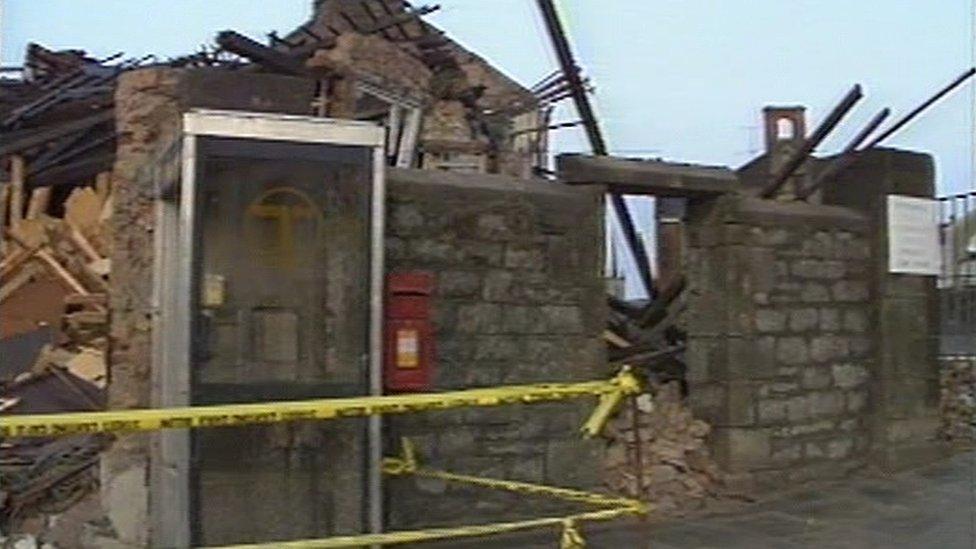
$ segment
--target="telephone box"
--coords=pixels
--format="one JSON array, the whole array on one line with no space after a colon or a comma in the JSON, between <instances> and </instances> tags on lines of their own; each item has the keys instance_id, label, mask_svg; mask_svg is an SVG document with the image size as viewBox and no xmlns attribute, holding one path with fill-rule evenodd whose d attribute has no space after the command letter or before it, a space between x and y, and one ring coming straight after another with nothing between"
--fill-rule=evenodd
<instances>
[{"instance_id":1,"label":"telephone box","mask_svg":"<svg viewBox=\"0 0 976 549\"><path fill-rule=\"evenodd\" d=\"M388 274L386 288L386 302L384 372L384 387L389 392L415 392L428 390L431 386L434 363L434 346L431 316L431 297L434 286L434 276L428 272L413 271Z\"/></svg>"},{"instance_id":2,"label":"telephone box","mask_svg":"<svg viewBox=\"0 0 976 549\"><path fill-rule=\"evenodd\" d=\"M167 407L335 398L382 394L382 338L384 127L367 122L263 113L195 110L181 114L181 132L168 143L160 143L159 157L141 170L138 188L156 190L155 275L152 388L153 405ZM189 431L175 429L154 433L150 482L151 547L219 546L317 538L382 530L381 417L333 421L244 426Z\"/></svg>"}]
</instances>

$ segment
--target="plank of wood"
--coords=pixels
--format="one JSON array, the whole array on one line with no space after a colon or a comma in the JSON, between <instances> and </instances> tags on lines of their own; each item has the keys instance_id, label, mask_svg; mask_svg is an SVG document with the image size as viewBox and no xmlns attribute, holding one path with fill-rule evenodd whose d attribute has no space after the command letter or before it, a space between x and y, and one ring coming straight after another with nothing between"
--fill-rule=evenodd
<instances>
[{"instance_id":1,"label":"plank of wood","mask_svg":"<svg viewBox=\"0 0 976 549\"><path fill-rule=\"evenodd\" d=\"M87 263L87 268L94 273L101 277L106 277L110 275L111 271L111 260L107 258L100 258L100 259Z\"/></svg>"},{"instance_id":2,"label":"plank of wood","mask_svg":"<svg viewBox=\"0 0 976 549\"><path fill-rule=\"evenodd\" d=\"M111 193L112 187L111 172L101 172L96 176L95 189L97 195L103 207L105 203L108 199Z\"/></svg>"},{"instance_id":3,"label":"plank of wood","mask_svg":"<svg viewBox=\"0 0 976 549\"><path fill-rule=\"evenodd\" d=\"M71 220L67 220L68 231L68 235L71 241L87 258L88 262L96 262L104 259L103 258L88 239L84 235L75 223Z\"/></svg>"},{"instance_id":4,"label":"plank of wood","mask_svg":"<svg viewBox=\"0 0 976 549\"><path fill-rule=\"evenodd\" d=\"M604 330L603 335L604 340L618 348L627 348L632 346L631 343L615 333L609 330Z\"/></svg>"},{"instance_id":5,"label":"plank of wood","mask_svg":"<svg viewBox=\"0 0 976 549\"><path fill-rule=\"evenodd\" d=\"M73 190L71 194L65 202L65 212L64 219L70 224L76 227L82 232L87 233L95 227L98 223L102 208L102 202L95 191L89 187L81 187Z\"/></svg>"},{"instance_id":6,"label":"plank of wood","mask_svg":"<svg viewBox=\"0 0 976 549\"><path fill-rule=\"evenodd\" d=\"M28 205L26 217L28 219L33 219L37 218L41 215L46 213L51 197L51 187L41 187L32 191L30 200Z\"/></svg>"},{"instance_id":7,"label":"plank of wood","mask_svg":"<svg viewBox=\"0 0 976 549\"><path fill-rule=\"evenodd\" d=\"M84 294L90 293L71 273L46 250L42 249L36 253L37 257L43 261L44 263L58 279L65 283L66 287L77 293Z\"/></svg>"},{"instance_id":8,"label":"plank of wood","mask_svg":"<svg viewBox=\"0 0 976 549\"><path fill-rule=\"evenodd\" d=\"M0 304L16 292L22 287L27 284L37 275L39 268L34 263L28 263L8 282L0 288Z\"/></svg>"},{"instance_id":9,"label":"plank of wood","mask_svg":"<svg viewBox=\"0 0 976 549\"><path fill-rule=\"evenodd\" d=\"M70 294L65 297L64 301L65 305L72 306L107 305L107 294L103 293L91 293L89 294Z\"/></svg>"},{"instance_id":10,"label":"plank of wood","mask_svg":"<svg viewBox=\"0 0 976 549\"><path fill-rule=\"evenodd\" d=\"M31 259L39 247L26 250L18 248L0 264L0 279L4 279L13 274Z\"/></svg>"},{"instance_id":11,"label":"plank of wood","mask_svg":"<svg viewBox=\"0 0 976 549\"><path fill-rule=\"evenodd\" d=\"M8 410L16 406L21 400L19 397L14 397L12 398L0 398L0 412Z\"/></svg>"},{"instance_id":12,"label":"plank of wood","mask_svg":"<svg viewBox=\"0 0 976 549\"><path fill-rule=\"evenodd\" d=\"M103 310L101 311L83 311L66 314L64 318L65 322L75 327L82 327L94 325L105 325L108 321L107 312Z\"/></svg>"},{"instance_id":13,"label":"plank of wood","mask_svg":"<svg viewBox=\"0 0 976 549\"><path fill-rule=\"evenodd\" d=\"M103 292L107 292L107 284L102 277L90 269L85 259L72 254L62 247L53 246L45 250L81 283L83 287Z\"/></svg>"},{"instance_id":14,"label":"plank of wood","mask_svg":"<svg viewBox=\"0 0 976 549\"><path fill-rule=\"evenodd\" d=\"M65 363L67 370L76 376L86 380L101 388L105 388L106 374L106 366L104 353L98 349L88 347L80 349L81 351Z\"/></svg>"},{"instance_id":15,"label":"plank of wood","mask_svg":"<svg viewBox=\"0 0 976 549\"><path fill-rule=\"evenodd\" d=\"M4 182L0 184L0 228L6 227L8 207L9 200L11 192L11 183Z\"/></svg>"},{"instance_id":16,"label":"plank of wood","mask_svg":"<svg viewBox=\"0 0 976 549\"><path fill-rule=\"evenodd\" d=\"M29 248L45 245L49 242L47 228L53 224L51 218L42 217L33 219L23 219L16 222L12 222L11 227L7 234L12 238L15 236L22 242L26 243Z\"/></svg>"},{"instance_id":17,"label":"plank of wood","mask_svg":"<svg viewBox=\"0 0 976 549\"><path fill-rule=\"evenodd\" d=\"M10 204L10 215L11 225L23 220L24 206L25 169L24 160L21 156L15 155L10 158L11 189Z\"/></svg>"},{"instance_id":18,"label":"plank of wood","mask_svg":"<svg viewBox=\"0 0 976 549\"><path fill-rule=\"evenodd\" d=\"M112 214L114 197L114 193L109 194L104 203L99 216L99 221L104 227L110 219Z\"/></svg>"}]
</instances>

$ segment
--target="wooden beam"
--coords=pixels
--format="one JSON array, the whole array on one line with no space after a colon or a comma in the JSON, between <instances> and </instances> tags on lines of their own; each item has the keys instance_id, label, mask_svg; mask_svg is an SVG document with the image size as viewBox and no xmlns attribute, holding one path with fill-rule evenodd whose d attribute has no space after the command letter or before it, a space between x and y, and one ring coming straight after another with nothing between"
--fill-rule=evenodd
<instances>
[{"instance_id":1,"label":"wooden beam","mask_svg":"<svg viewBox=\"0 0 976 549\"><path fill-rule=\"evenodd\" d=\"M0 146L0 156L17 153L53 140L109 121L114 120L114 110L110 109L89 116L68 122L60 123L53 127L45 127L40 129L22 130L13 135L9 136L9 140L5 139L5 143Z\"/></svg>"},{"instance_id":2,"label":"wooden beam","mask_svg":"<svg viewBox=\"0 0 976 549\"><path fill-rule=\"evenodd\" d=\"M572 185L603 185L607 187L607 191L613 193L695 198L716 195L735 191L738 181L734 172L725 167L700 166L653 160L571 154L562 154L557 157L557 171L560 182Z\"/></svg>"},{"instance_id":3,"label":"wooden beam","mask_svg":"<svg viewBox=\"0 0 976 549\"><path fill-rule=\"evenodd\" d=\"M23 220L24 208L24 202L25 170L24 160L21 156L15 155L10 157L11 186L10 209L10 219L11 225L15 225Z\"/></svg>"},{"instance_id":4,"label":"wooden beam","mask_svg":"<svg viewBox=\"0 0 976 549\"><path fill-rule=\"evenodd\" d=\"M87 295L91 293L62 265L47 251L42 248L35 251L35 255L50 269L52 273L70 289L76 293ZM15 243L23 249L28 250L32 249L26 243L13 233L8 233L8 237Z\"/></svg>"},{"instance_id":5,"label":"wooden beam","mask_svg":"<svg viewBox=\"0 0 976 549\"><path fill-rule=\"evenodd\" d=\"M41 187L32 191L27 210L26 219L35 219L46 213L50 201L51 193L51 187Z\"/></svg>"},{"instance_id":6,"label":"wooden beam","mask_svg":"<svg viewBox=\"0 0 976 549\"><path fill-rule=\"evenodd\" d=\"M226 50L246 58L250 59L256 63L274 71L303 76L309 75L309 71L301 60L290 56L272 48L270 48L234 31L228 30L219 33L216 40L219 45Z\"/></svg>"},{"instance_id":7,"label":"wooden beam","mask_svg":"<svg viewBox=\"0 0 976 549\"><path fill-rule=\"evenodd\" d=\"M11 192L11 183L4 182L0 184L0 232L5 231L7 220L8 205ZM0 251L4 251L1 247Z\"/></svg>"},{"instance_id":8,"label":"wooden beam","mask_svg":"<svg viewBox=\"0 0 976 549\"><path fill-rule=\"evenodd\" d=\"M41 249L36 253L37 257L47 266L56 277L64 283L66 287L79 294L86 294L90 293L71 273L46 250Z\"/></svg>"},{"instance_id":9,"label":"wooden beam","mask_svg":"<svg viewBox=\"0 0 976 549\"><path fill-rule=\"evenodd\" d=\"M66 221L68 228L68 234L71 241L87 258L91 262L103 260L103 258L91 243L84 235L74 222Z\"/></svg>"},{"instance_id":10,"label":"wooden beam","mask_svg":"<svg viewBox=\"0 0 976 549\"><path fill-rule=\"evenodd\" d=\"M40 248L39 246L28 250L20 248L7 256L0 265L0 279L4 279L18 270L23 265L29 261Z\"/></svg>"},{"instance_id":11,"label":"wooden beam","mask_svg":"<svg viewBox=\"0 0 976 549\"><path fill-rule=\"evenodd\" d=\"M103 204L105 203L111 193L112 187L111 172L101 172L96 177L95 187L96 193Z\"/></svg>"},{"instance_id":12,"label":"wooden beam","mask_svg":"<svg viewBox=\"0 0 976 549\"><path fill-rule=\"evenodd\" d=\"M40 268L35 264L29 263L13 278L8 282L0 287L0 304L25 285L30 282Z\"/></svg>"},{"instance_id":13,"label":"wooden beam","mask_svg":"<svg viewBox=\"0 0 976 549\"><path fill-rule=\"evenodd\" d=\"M761 198L773 198L779 190L809 157L816 148L836 127L846 115L863 96L861 86L857 83L834 108L807 139L803 143L785 162L778 172L772 176L771 181L760 192Z\"/></svg>"},{"instance_id":14,"label":"wooden beam","mask_svg":"<svg viewBox=\"0 0 976 549\"><path fill-rule=\"evenodd\" d=\"M580 74L579 67L576 62L555 7L552 0L537 0L537 4L545 22L547 31L560 64L560 69L569 86L568 91L572 97L580 118L583 122L593 153L599 156L608 156L608 150ZM636 227L626 202L621 194L611 192L610 202L630 252L647 295L651 299L655 299L655 288L646 251L637 233Z\"/></svg>"}]
</instances>

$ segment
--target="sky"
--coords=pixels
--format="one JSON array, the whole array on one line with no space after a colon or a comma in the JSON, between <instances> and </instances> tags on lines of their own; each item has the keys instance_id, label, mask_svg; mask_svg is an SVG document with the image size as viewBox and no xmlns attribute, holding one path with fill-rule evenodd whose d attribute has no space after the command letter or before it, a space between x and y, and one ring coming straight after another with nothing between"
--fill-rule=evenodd
<instances>
[{"instance_id":1,"label":"sky","mask_svg":"<svg viewBox=\"0 0 976 549\"><path fill-rule=\"evenodd\" d=\"M612 154L737 167L761 152L760 108L773 104L805 104L808 130L813 128L855 82L863 85L865 97L816 153L836 153L880 108L891 107L893 121L974 64L974 0L562 0L556 0L581 66L596 87L594 102ZM283 34L308 18L312 0L0 0L0 62L5 66L21 64L26 44L32 40L52 48L81 48L104 58L121 50L131 57L153 54L163 57L185 54L211 42L218 31L231 28L260 40L273 29ZM443 7L427 19L525 85L532 84L558 67L533 0L428 0ZM974 188L974 114L976 85L971 81L883 144L933 153L939 193L956 192ZM558 152L589 151L583 132L575 128L557 131L553 141ZM648 202L636 205L638 219L648 225ZM565 122L576 118L567 101L558 113Z\"/></svg>"}]
</instances>

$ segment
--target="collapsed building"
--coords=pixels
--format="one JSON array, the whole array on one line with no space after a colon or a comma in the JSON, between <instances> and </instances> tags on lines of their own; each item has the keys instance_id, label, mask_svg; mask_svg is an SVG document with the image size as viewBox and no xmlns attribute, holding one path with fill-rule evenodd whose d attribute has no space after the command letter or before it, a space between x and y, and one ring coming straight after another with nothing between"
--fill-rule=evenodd
<instances>
[{"instance_id":1,"label":"collapsed building","mask_svg":"<svg viewBox=\"0 0 976 549\"><path fill-rule=\"evenodd\" d=\"M277 541L364 532L448 525L561 511L561 504L506 494L485 495L429 479L388 479L374 492L370 440L392 455L407 436L423 458L449 471L637 496L669 511L725 494L847 473L870 464L889 469L936 455L938 372L930 342L932 289L928 278L886 272L885 195L933 196L935 175L929 155L881 148L862 153L842 172L831 158L809 160L802 109L766 109L767 153L737 170L664 161L564 155L551 172L547 139L554 104L571 96L566 78L549 76L528 90L421 19L429 10L394 0L316 1L312 19L292 32L260 42L230 30L217 34L218 48L176 59L96 60L80 52L28 47L23 81L4 83L0 103L7 165L2 303L5 345L25 356L5 374L4 412L31 413L240 403L370 394L368 334L373 332L370 229L380 226L387 289L427 296L436 367L412 389L432 391L608 377L623 363L639 367L654 395L629 401L598 440L580 440L576 432L591 410L584 402L433 412L385 419L377 440L364 418L319 425L311 422L115 437L85 436L4 447L4 519L21 526L45 508L36 501L82 502L86 545L167 546ZM605 192L659 196L662 273L650 304L607 298L603 276ZM380 162L361 151L300 147L268 139L240 141L244 126L282 127L293 122L326 131L382 129ZM170 314L165 296L195 296L182 323ZM384 216L373 218L377 164L385 174ZM232 137L199 129L216 123L239 132ZM54 405L37 407L30 390L53 396ZM193 265L179 263L180 250L193 249ZM189 157L202 175L185 179ZM819 181L810 201L794 200ZM307 182L333 181L327 192Z\"/></svg>"}]
</instances>

